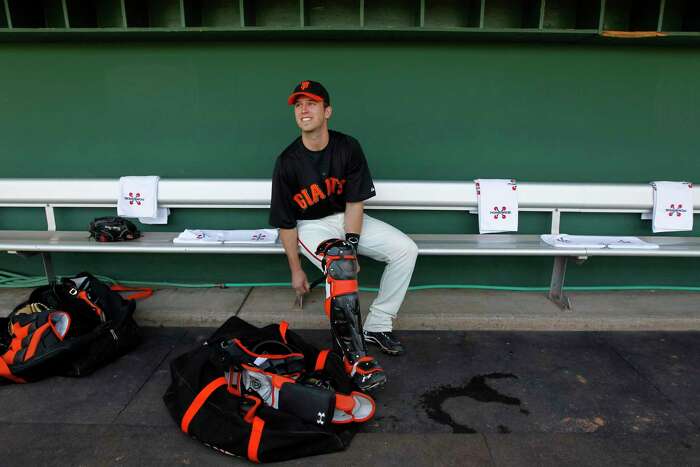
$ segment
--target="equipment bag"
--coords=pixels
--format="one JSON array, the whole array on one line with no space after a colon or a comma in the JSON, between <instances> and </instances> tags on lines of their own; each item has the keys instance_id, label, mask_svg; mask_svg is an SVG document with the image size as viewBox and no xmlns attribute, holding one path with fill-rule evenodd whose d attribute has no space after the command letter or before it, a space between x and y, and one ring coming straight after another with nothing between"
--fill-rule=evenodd
<instances>
[{"instance_id":1,"label":"equipment bag","mask_svg":"<svg viewBox=\"0 0 700 467\"><path fill-rule=\"evenodd\" d=\"M371 397L359 391L345 371L340 355L328 350L319 350L288 329L287 323L258 328L234 316L199 347L171 361L171 384L164 396L164 401L173 418L184 433L225 454L247 458L254 462L272 462L343 450L349 445L359 423L367 421L374 415L375 405Z\"/></svg>"},{"instance_id":2,"label":"equipment bag","mask_svg":"<svg viewBox=\"0 0 700 467\"><path fill-rule=\"evenodd\" d=\"M112 288L88 273L81 273L75 277L69 278L35 289L26 301L17 306L8 317L0 321L0 379L20 383L34 381L53 375L84 376L133 349L139 342L138 327L132 317L136 307L133 299L124 299L114 290L125 290L120 285ZM136 298L152 295L151 289L132 289L137 291Z\"/></svg>"}]
</instances>

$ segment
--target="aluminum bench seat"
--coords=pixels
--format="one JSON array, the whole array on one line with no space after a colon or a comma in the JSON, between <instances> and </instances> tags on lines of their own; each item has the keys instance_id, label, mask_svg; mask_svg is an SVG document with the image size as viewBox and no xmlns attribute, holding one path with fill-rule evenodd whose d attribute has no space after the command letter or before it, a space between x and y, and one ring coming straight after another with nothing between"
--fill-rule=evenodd
<instances>
[{"instance_id":1,"label":"aluminum bench seat","mask_svg":"<svg viewBox=\"0 0 700 467\"><path fill-rule=\"evenodd\" d=\"M89 238L88 233L81 231L0 231L0 251L24 252L29 253L78 252L127 253L165 253L272 254L284 252L281 243L269 244L184 244L172 242L179 233L171 232L145 232L141 238L126 242L102 243ZM538 235L512 235L508 234L482 235L456 235L452 234L436 235L416 234L411 236L417 244L421 255L446 256L464 255L527 256L558 256L563 254L571 256L587 255L585 249L568 249L564 252L541 241Z\"/></svg>"}]
</instances>

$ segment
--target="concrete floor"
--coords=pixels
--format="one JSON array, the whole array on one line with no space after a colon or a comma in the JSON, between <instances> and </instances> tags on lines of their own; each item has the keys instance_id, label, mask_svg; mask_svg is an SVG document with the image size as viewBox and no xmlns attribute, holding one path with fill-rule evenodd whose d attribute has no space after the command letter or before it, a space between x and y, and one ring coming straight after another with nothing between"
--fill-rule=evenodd
<instances>
[{"instance_id":1,"label":"concrete floor","mask_svg":"<svg viewBox=\"0 0 700 467\"><path fill-rule=\"evenodd\" d=\"M700 293L660 292L570 292L574 311L566 312L560 310L542 293L443 289L409 292L395 324L397 330L506 330L575 331L650 330L679 331L700 330ZM326 329L327 323L322 307L323 291L317 288L305 299L303 311L294 307L294 292L288 288L260 288L200 289L160 289L149 299L139 302L137 318L144 324L151 326L219 326L230 314L236 314L254 324L265 324L285 319L295 328L308 329ZM0 313L9 311L29 294L27 289L3 289L0 294ZM375 294L362 292L360 300L365 312Z\"/></svg>"},{"instance_id":2,"label":"concrete floor","mask_svg":"<svg viewBox=\"0 0 700 467\"><path fill-rule=\"evenodd\" d=\"M403 357L378 356L390 379L386 388L375 396L377 413L362 429L345 452L291 461L289 465L346 467L376 465L402 466L442 465L461 466L700 466L700 332L538 332L516 331L400 331L409 353ZM31 384L1 386L0 437L0 466L53 465L246 465L246 461L221 455L181 433L161 400L170 381L169 360L200 344L212 332L212 328L192 327L188 328L143 328L144 342L139 348L90 376L82 379L55 377ZM306 330L299 333L318 346L327 346L330 339L326 330Z\"/></svg>"},{"instance_id":3,"label":"concrete floor","mask_svg":"<svg viewBox=\"0 0 700 467\"><path fill-rule=\"evenodd\" d=\"M292 461L288 465L321 466L415 465L496 466L700 466L700 294L654 293L573 293L574 312L561 312L541 294L452 290L410 292L396 326L409 352L403 357L378 356L390 382L377 397L377 416L362 427L348 450L340 453ZM258 325L285 319L306 338L320 346L328 345L327 321L321 309L321 291L314 291L301 311L293 308L293 293L289 289L259 288L251 289L162 289L149 299L139 302L136 318L144 327L144 343L136 350L85 379L53 378L32 384L0 386L0 466L59 465L242 465L248 462L226 457L181 434L160 400L170 381L169 360L197 345L228 317L236 315ZM28 294L28 290L0 291L0 309L8 311ZM371 300L371 294L362 294L363 309Z\"/></svg>"}]
</instances>

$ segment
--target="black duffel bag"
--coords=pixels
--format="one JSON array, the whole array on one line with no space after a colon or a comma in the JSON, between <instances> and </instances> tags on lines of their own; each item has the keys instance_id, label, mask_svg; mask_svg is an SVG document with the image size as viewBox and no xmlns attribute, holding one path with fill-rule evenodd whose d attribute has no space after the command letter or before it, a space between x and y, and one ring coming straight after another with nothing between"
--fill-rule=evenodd
<instances>
[{"instance_id":1,"label":"black duffel bag","mask_svg":"<svg viewBox=\"0 0 700 467\"><path fill-rule=\"evenodd\" d=\"M363 413L361 420L353 420L349 415L339 422L336 415L348 415L339 412L338 397L350 398L340 394L351 394L355 400L371 401L370 397L359 392L345 371L341 358L330 350L319 350L288 329L286 323L258 328L236 317L232 317L203 344L173 360L171 364L171 383L164 396L164 402L180 430L219 452L257 462L273 462L339 451L346 449L360 425L372 417L375 410ZM254 379L248 389L241 385L242 377L237 368L249 368L249 375L268 375L274 380L280 378L285 380L276 396L268 395L264 385L257 386ZM323 406L327 401L321 399L330 392L335 395L335 409L327 414ZM303 416L310 410L311 417Z\"/></svg>"},{"instance_id":2,"label":"black duffel bag","mask_svg":"<svg viewBox=\"0 0 700 467\"><path fill-rule=\"evenodd\" d=\"M148 289L129 289L119 286L109 286L88 273L81 274L35 289L26 301L18 305L7 318L0 322L0 376L9 381L20 382L35 381L53 375L84 376L133 349L139 342L139 328L133 318L135 307L134 298L144 297L153 293ZM138 290L142 292L125 300L116 290Z\"/></svg>"}]
</instances>

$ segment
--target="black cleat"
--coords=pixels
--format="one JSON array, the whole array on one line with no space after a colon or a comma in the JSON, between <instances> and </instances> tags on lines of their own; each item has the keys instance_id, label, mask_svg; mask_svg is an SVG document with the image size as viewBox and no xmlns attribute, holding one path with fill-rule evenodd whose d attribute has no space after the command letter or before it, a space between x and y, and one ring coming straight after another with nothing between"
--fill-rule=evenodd
<instances>
[{"instance_id":1,"label":"black cleat","mask_svg":"<svg viewBox=\"0 0 700 467\"><path fill-rule=\"evenodd\" d=\"M355 383L360 390L367 393L374 393L382 389L386 385L387 379L386 375L383 371L381 371L363 375L358 373L352 378Z\"/></svg>"},{"instance_id":2,"label":"black cleat","mask_svg":"<svg viewBox=\"0 0 700 467\"><path fill-rule=\"evenodd\" d=\"M386 332L375 332L363 331L364 338L367 343L378 346L383 353L396 356L404 354L405 350L400 341L390 331Z\"/></svg>"}]
</instances>

